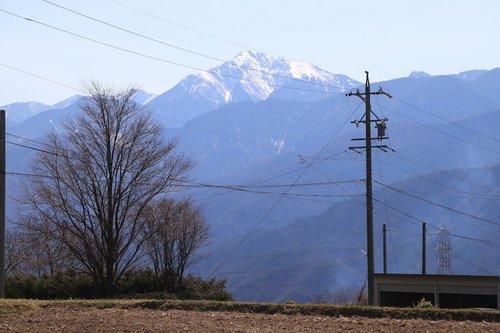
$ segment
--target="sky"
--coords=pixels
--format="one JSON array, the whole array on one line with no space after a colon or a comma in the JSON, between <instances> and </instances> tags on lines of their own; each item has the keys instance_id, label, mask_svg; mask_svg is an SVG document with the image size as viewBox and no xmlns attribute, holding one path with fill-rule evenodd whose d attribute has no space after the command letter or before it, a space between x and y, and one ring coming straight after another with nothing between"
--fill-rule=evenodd
<instances>
[{"instance_id":1,"label":"sky","mask_svg":"<svg viewBox=\"0 0 500 333\"><path fill-rule=\"evenodd\" d=\"M498 43L500 2L495 0L381 0L377 1L297 0L181 0L88 0L84 1L50 0L54 4L42 0L0 0L0 105L31 101L53 104L78 93L85 81L96 80L119 87L136 86L148 92L158 94L165 92L189 74L221 65L210 57L228 61L245 48L294 59L312 62L333 73L345 74L359 81L363 81L365 69L369 71L372 83L407 76L414 70L424 71L432 75L453 74L472 69L489 69L500 67L500 43ZM157 40L163 44L136 36L64 10L53 5L59 5L102 21ZM60 29L143 55L136 54L100 44L68 34L56 29ZM180 47L206 56L202 56L182 51ZM41 24L23 18L35 20Z\"/></svg>"}]
</instances>

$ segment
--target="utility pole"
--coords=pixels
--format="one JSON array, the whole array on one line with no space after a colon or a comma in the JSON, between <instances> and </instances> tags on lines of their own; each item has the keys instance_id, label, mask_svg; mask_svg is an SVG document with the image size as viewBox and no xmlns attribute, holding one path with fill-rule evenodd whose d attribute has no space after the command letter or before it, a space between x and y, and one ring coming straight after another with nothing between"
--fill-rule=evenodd
<instances>
[{"instance_id":1,"label":"utility pole","mask_svg":"<svg viewBox=\"0 0 500 333\"><path fill-rule=\"evenodd\" d=\"M422 275L425 275L426 273L426 223L423 223L422 226Z\"/></svg>"},{"instance_id":2,"label":"utility pole","mask_svg":"<svg viewBox=\"0 0 500 333\"><path fill-rule=\"evenodd\" d=\"M356 138L351 140L356 141L361 140L365 141L365 146L349 147L350 150L355 150L366 149L366 203L367 247L368 295L368 305L374 305L374 276L375 272L374 265L373 219L372 177L372 148L378 148L384 150L390 148L385 145L372 145L372 140L380 140L389 139L385 135L386 124L387 118L380 119L371 109L370 95L385 95L392 99L392 96L381 89L375 92L370 92L369 72L365 71L366 75L365 92L360 92L359 89L355 92L350 92L345 96L358 96L365 104L365 113L361 120L351 121L359 127L359 123L365 123L365 138ZM375 123L378 130L377 137L372 138L371 133L371 122ZM375 119L370 118L373 115Z\"/></svg>"},{"instance_id":3,"label":"utility pole","mask_svg":"<svg viewBox=\"0 0 500 333\"><path fill-rule=\"evenodd\" d=\"M6 185L5 181L6 173L6 121L5 110L0 110L0 298L5 298L5 216L6 212L5 205L6 200L5 199Z\"/></svg>"},{"instance_id":4,"label":"utility pole","mask_svg":"<svg viewBox=\"0 0 500 333\"><path fill-rule=\"evenodd\" d=\"M383 263L383 273L386 274L387 274L387 244L386 235L387 231L386 224L383 224Z\"/></svg>"}]
</instances>

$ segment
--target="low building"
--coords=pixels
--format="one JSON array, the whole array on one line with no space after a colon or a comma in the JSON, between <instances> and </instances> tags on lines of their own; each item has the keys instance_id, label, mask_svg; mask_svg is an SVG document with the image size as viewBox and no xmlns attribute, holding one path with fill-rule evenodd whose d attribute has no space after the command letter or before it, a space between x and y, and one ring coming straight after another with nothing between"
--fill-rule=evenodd
<instances>
[{"instance_id":1,"label":"low building","mask_svg":"<svg viewBox=\"0 0 500 333\"><path fill-rule=\"evenodd\" d=\"M375 274L374 280L375 304L381 306L410 307L417 304L423 297L434 305L443 308L487 308L500 309L500 277L494 276L445 275L392 274Z\"/></svg>"}]
</instances>

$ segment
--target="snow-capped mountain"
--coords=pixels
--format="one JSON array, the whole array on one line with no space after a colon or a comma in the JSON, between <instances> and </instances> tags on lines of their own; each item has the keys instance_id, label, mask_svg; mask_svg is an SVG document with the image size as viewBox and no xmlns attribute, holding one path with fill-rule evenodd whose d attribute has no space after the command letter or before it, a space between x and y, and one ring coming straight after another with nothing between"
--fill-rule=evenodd
<instances>
[{"instance_id":1,"label":"snow-capped mountain","mask_svg":"<svg viewBox=\"0 0 500 333\"><path fill-rule=\"evenodd\" d=\"M408 77L409 78L427 78L431 77L431 75L423 71L418 71L414 70L416 71L412 71Z\"/></svg>"},{"instance_id":2,"label":"snow-capped mountain","mask_svg":"<svg viewBox=\"0 0 500 333\"><path fill-rule=\"evenodd\" d=\"M134 101L139 104L143 105L148 103L154 99L157 95L155 94L149 93L143 90L137 90L137 91L134 96Z\"/></svg>"},{"instance_id":3,"label":"snow-capped mountain","mask_svg":"<svg viewBox=\"0 0 500 333\"><path fill-rule=\"evenodd\" d=\"M166 117L175 123L169 122L169 126L178 126L195 117L226 104L244 101L259 101L271 98L290 100L318 100L329 97L331 92L343 92L361 84L344 75L332 74L320 68L313 64L301 61L291 60L285 58L247 50L240 53L233 59L207 71L188 76L177 85L168 91L154 99L149 105L157 114Z\"/></svg>"},{"instance_id":4,"label":"snow-capped mountain","mask_svg":"<svg viewBox=\"0 0 500 333\"><path fill-rule=\"evenodd\" d=\"M36 102L17 102L4 106L0 106L0 110L1 109L7 110L6 117L7 117L7 121L13 124L17 124L37 114L46 110L50 109L51 107L42 103Z\"/></svg>"},{"instance_id":5,"label":"snow-capped mountain","mask_svg":"<svg viewBox=\"0 0 500 333\"><path fill-rule=\"evenodd\" d=\"M63 109L73 104L83 96L75 95L53 105L47 105L42 103L36 102L19 102L11 104L4 106L0 106L0 109L4 109L7 110L6 116L8 121L13 124L17 124L21 123L26 120L43 112L54 109Z\"/></svg>"}]
</instances>

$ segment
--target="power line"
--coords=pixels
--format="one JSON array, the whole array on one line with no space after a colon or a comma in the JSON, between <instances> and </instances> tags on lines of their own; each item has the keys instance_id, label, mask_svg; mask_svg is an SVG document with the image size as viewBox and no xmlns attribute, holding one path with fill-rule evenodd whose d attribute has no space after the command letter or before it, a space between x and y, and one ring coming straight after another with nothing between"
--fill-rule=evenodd
<instances>
[{"instance_id":1,"label":"power line","mask_svg":"<svg viewBox=\"0 0 500 333\"><path fill-rule=\"evenodd\" d=\"M164 115L154 114L155 117L162 118L168 120L173 121L177 123L182 124L185 126L209 133L213 134L219 137L225 137L234 141L239 142L250 144L255 146L267 149L277 149L273 144L264 144L260 142L255 142L247 140L224 133L207 128L195 125L190 122L181 121ZM292 155L297 158L298 154L294 152L286 150L282 150L279 152L285 154Z\"/></svg>"},{"instance_id":2,"label":"power line","mask_svg":"<svg viewBox=\"0 0 500 333\"><path fill-rule=\"evenodd\" d=\"M133 31L110 23L82 13L47 0L40 0L46 3L72 13L86 18L99 23L119 30L156 43L173 48L195 55L219 62L224 64L226 61L222 59L208 55L207 54L195 51L156 39L146 35L139 33ZM242 68L258 72L265 75L288 79L291 80L316 86L320 86L328 88L334 88L342 90L340 91L346 90L342 87L333 85L327 85L327 84L311 82L300 78L296 78L288 76L261 70L250 66L242 65L236 65L236 67Z\"/></svg>"},{"instance_id":3,"label":"power line","mask_svg":"<svg viewBox=\"0 0 500 333\"><path fill-rule=\"evenodd\" d=\"M48 144L43 142L28 138L18 135L10 133L7 132L6 135L9 136L25 141L26 141L37 144L43 146L45 146L52 147Z\"/></svg>"},{"instance_id":4,"label":"power line","mask_svg":"<svg viewBox=\"0 0 500 333\"><path fill-rule=\"evenodd\" d=\"M255 184L213 184L201 183L193 181L185 180L184 183L187 183L187 186L198 187L222 188L227 189L236 189L259 188L273 188L288 187L292 184L261 184L263 185ZM298 187L321 186L336 184L359 183L364 182L364 179L353 179L351 180L345 180L335 181L321 182L299 183L293 184L293 186Z\"/></svg>"},{"instance_id":5,"label":"power line","mask_svg":"<svg viewBox=\"0 0 500 333\"><path fill-rule=\"evenodd\" d=\"M114 0L107 0L122 7L149 17L168 24L200 35L206 37L236 46L240 48L256 50L268 54L276 56L280 56L278 54L262 50L258 48L224 38L219 37L212 34L207 33L166 19L142 10L126 5L121 2ZM342 67L328 65L318 64L317 65L324 67L349 71L359 73L364 72L360 69L357 69ZM298 61L304 61L302 60L295 60Z\"/></svg>"},{"instance_id":6,"label":"power line","mask_svg":"<svg viewBox=\"0 0 500 333\"><path fill-rule=\"evenodd\" d=\"M250 236L261 224L264 220L274 209L281 201L285 197L281 195L269 209L268 209L264 215L254 226L236 245L229 253L227 257L218 265L210 275L212 278L215 274L236 251ZM347 123L352 115L352 113L345 121L342 125L335 133L331 138L318 152L315 156L316 158L321 155L326 148L340 132ZM296 179L294 183L297 183L303 176L307 171L311 165L310 163L306 167ZM285 190L285 195L293 188L293 184Z\"/></svg>"},{"instance_id":7,"label":"power line","mask_svg":"<svg viewBox=\"0 0 500 333\"><path fill-rule=\"evenodd\" d=\"M58 153L46 150L39 148L34 147L18 143L9 141L6 141L6 143L10 144L24 148L36 151L53 155L58 156L62 156L67 157Z\"/></svg>"},{"instance_id":8,"label":"power line","mask_svg":"<svg viewBox=\"0 0 500 333\"><path fill-rule=\"evenodd\" d=\"M418 178L428 182L456 192L460 192L467 196L465 196L438 194L428 194L430 195L437 196L460 197L469 197L485 199L494 200L500 198L497 196L481 193L470 192L462 190L458 188L444 184L428 178L421 174L416 174L408 171L393 164L385 162L379 159L378 158L379 165L383 164L391 168L393 168L403 172L416 178ZM424 194L423 192L418 194ZM415 191L411 193L416 193Z\"/></svg>"},{"instance_id":9,"label":"power line","mask_svg":"<svg viewBox=\"0 0 500 333\"><path fill-rule=\"evenodd\" d=\"M418 222L419 223L413 222L406 220L406 222L410 223L417 226L420 226L420 223L424 223L435 230L439 230L440 228L412 215L386 203L385 203L387 207L409 218ZM462 235L454 233L450 233L451 236L456 238L483 243L483 244L487 245L491 245L500 247L500 242L497 242L485 239ZM404 232L413 237L419 239L419 237L406 231ZM385 204L383 202L375 198L373 200L381 204ZM392 226L397 227L397 224Z\"/></svg>"},{"instance_id":10,"label":"power line","mask_svg":"<svg viewBox=\"0 0 500 333\"><path fill-rule=\"evenodd\" d=\"M377 181L373 181L380 185L390 189L394 191L416 199L427 203L440 208L462 215L472 218L476 220L492 224L500 226L500 223L490 220L486 218L476 216L472 214L456 209L437 203L425 198L412 194L394 187Z\"/></svg>"},{"instance_id":11,"label":"power line","mask_svg":"<svg viewBox=\"0 0 500 333\"><path fill-rule=\"evenodd\" d=\"M286 193L278 192L262 191L254 190L246 188L241 188L230 186L219 185L211 184L201 184L200 182L199 187L212 188L217 188L228 189L232 191L238 191L245 192L253 194L258 194L269 195L293 197L319 197L330 198L352 196L354 195L330 194L302 194ZM30 173L12 172L8 171L6 174L14 176L46 178L57 180L69 180L86 181L78 178L57 177L57 176L34 174ZM177 184L172 187L191 187L191 185L185 185ZM180 179L172 179L173 181L177 181L181 183L186 182ZM106 179L101 182L106 183ZM283 186L292 186L292 184Z\"/></svg>"},{"instance_id":12,"label":"power line","mask_svg":"<svg viewBox=\"0 0 500 333\"><path fill-rule=\"evenodd\" d=\"M462 261L463 262L472 266L476 266L483 269L485 271L489 274L495 276L496 274L488 268L492 265L489 265L483 264L477 261L477 258L474 258L473 262L470 261L456 255L457 254L452 253L451 255L452 257Z\"/></svg>"},{"instance_id":13,"label":"power line","mask_svg":"<svg viewBox=\"0 0 500 333\"><path fill-rule=\"evenodd\" d=\"M248 188L272 188L287 187L292 184L267 184L263 185L253 184L215 184L201 183L192 181L182 180L183 183L188 183L183 185L178 184L174 186L180 186L188 188L201 188L224 189L229 190L228 192L236 191L253 193L257 194L278 195L282 195L282 193L251 190ZM349 180L324 182L306 183L294 184L295 187L314 186L319 186L328 185L336 183L340 184L345 183L356 183L363 182L363 179L357 179L355 180ZM343 197L347 195L339 194L300 194L290 193L286 196L290 198L315 197L322 197L326 198ZM34 147L12 142L8 142L8 143L29 149L62 157L69 158L68 156L41 149ZM52 176L21 173L11 173L11 175L31 177L37 177L50 178ZM32 142L37 144L49 146L48 144L16 135L8 134L14 137ZM299 168L293 171L301 170ZM56 179L63 179L61 178L53 178ZM198 201L207 199L207 198L196 201Z\"/></svg>"},{"instance_id":14,"label":"power line","mask_svg":"<svg viewBox=\"0 0 500 333\"><path fill-rule=\"evenodd\" d=\"M264 284L256 285L241 285L230 288L237 290L241 289L265 288L272 288L289 287L298 286L317 285L321 285L326 284L331 286L332 282L326 282L321 280L319 281L303 282L286 284L282 284L262 285ZM357 263L353 263L343 262L329 268L330 269L342 267L349 267L356 268L361 265ZM358 256L354 256L356 257L346 258L351 260L356 259L362 259ZM264 271L262 272L256 272L259 273L273 273Z\"/></svg>"},{"instance_id":15,"label":"power line","mask_svg":"<svg viewBox=\"0 0 500 333\"><path fill-rule=\"evenodd\" d=\"M128 9L144 15L155 19L169 24L185 30L190 31L203 36L213 39L217 40L240 47L248 49L255 49L254 47L250 46L226 39L215 36L202 31L191 28L174 22L144 11L124 4L120 2L113 0L108 0L111 2Z\"/></svg>"},{"instance_id":16,"label":"power line","mask_svg":"<svg viewBox=\"0 0 500 333\"><path fill-rule=\"evenodd\" d=\"M425 163L398 151L397 150L395 156L404 158L406 160L414 164L424 168L435 172L456 180L462 181L473 185L482 187L487 190L493 192L500 194L497 190L482 184L479 184L465 178L460 177L455 174L445 170L440 169L427 163Z\"/></svg>"},{"instance_id":17,"label":"power line","mask_svg":"<svg viewBox=\"0 0 500 333\"><path fill-rule=\"evenodd\" d=\"M356 231L337 230L301 224L293 222L287 222L269 218L264 219L269 222L284 224L288 226L303 228L307 229L324 231L328 232L344 234L355 235L360 235L365 233L354 232ZM204 205L230 213L257 219L259 219L262 217L255 215L251 214L233 210L210 204L204 204Z\"/></svg>"},{"instance_id":18,"label":"power line","mask_svg":"<svg viewBox=\"0 0 500 333\"><path fill-rule=\"evenodd\" d=\"M174 187L206 188L225 189L231 191L236 191L245 192L253 194L258 194L278 196L284 196L292 198L310 198L328 198L343 197L347 196L351 197L354 195L330 194L304 194L275 192L256 190L252 188L274 188L296 186L294 187L313 186L320 186L333 184L337 182L309 183L295 184L270 184L262 185L248 184L250 185L240 184L231 185L225 184L214 184L202 183L178 179L173 179L173 181L177 181L181 183L188 183L186 184L175 184ZM46 178L57 180L73 180L86 182L85 180L77 178L70 178L58 177L50 175L44 175L28 173L12 172L7 172L8 175L15 176L29 177ZM68 158L67 156L34 147L7 141L7 143L13 144L25 148L40 152ZM363 180L344 180L336 183L357 183ZM101 182L106 182L106 179Z\"/></svg>"},{"instance_id":19,"label":"power line","mask_svg":"<svg viewBox=\"0 0 500 333\"><path fill-rule=\"evenodd\" d=\"M393 239L392 234L391 222L389 218L388 208L386 204L386 196L385 189L382 189L382 193L384 201L384 210L386 218L387 223L389 227L389 235L394 262L396 267L396 271L399 271L396 256L396 252L394 248L394 243ZM376 152L376 159L379 163L378 164L378 169L380 177L382 177L382 170L380 164L380 158L377 150Z\"/></svg>"},{"instance_id":20,"label":"power line","mask_svg":"<svg viewBox=\"0 0 500 333\"><path fill-rule=\"evenodd\" d=\"M220 136L229 138L238 142L243 142L247 143L261 147L268 148L275 148L274 146L268 145L263 145L262 143L245 140L220 132L206 128L194 125L190 123L186 123L163 115L156 114L153 116L157 117L180 123L193 128ZM56 81L22 70L18 70L21 72L59 85L66 86L64 83L60 83ZM6 134L29 141L35 142L42 145L46 145L47 144L39 142L28 138L8 133ZM303 159L301 155L290 151L282 150L281 153L290 154L288 155L298 156L301 161ZM323 160L329 160L340 154L346 152L344 151L325 159ZM86 93L83 90L74 89L84 93ZM356 109L357 110L362 103L360 103Z\"/></svg>"},{"instance_id":21,"label":"power line","mask_svg":"<svg viewBox=\"0 0 500 333\"><path fill-rule=\"evenodd\" d=\"M234 275L247 274L278 273L289 272L306 271L327 270L335 269L339 267L339 265L334 265L336 266L331 266L311 267L289 268L277 269L261 271L238 271L220 272L221 275Z\"/></svg>"},{"instance_id":22,"label":"power line","mask_svg":"<svg viewBox=\"0 0 500 333\"><path fill-rule=\"evenodd\" d=\"M381 106L381 107L402 117L418 124L435 132L453 139L467 144L483 150L486 151L496 154L496 155L500 155L500 152L497 151L480 145L470 141L454 135L450 134L431 126L412 118L385 106Z\"/></svg>"},{"instance_id":23,"label":"power line","mask_svg":"<svg viewBox=\"0 0 500 333\"><path fill-rule=\"evenodd\" d=\"M0 62L0 66L1 66L32 76L52 83L78 92L83 92L79 89L71 86L64 83L63 83L46 78L36 74L8 65L4 63ZM1 8L0 11L2 11Z\"/></svg>"},{"instance_id":24,"label":"power line","mask_svg":"<svg viewBox=\"0 0 500 333\"><path fill-rule=\"evenodd\" d=\"M218 75L237 80L248 80L244 78L222 73L214 73L213 71L194 66L181 63L150 55L122 47L78 34L34 19L25 17L19 15L0 8L0 12L2 12L20 19L34 23L82 39L114 49L127 53L132 54L153 60L185 68L213 74L216 80ZM339 95L343 93L337 93L325 91L321 91L281 85L252 79L248 81L265 83L271 86L286 89L309 92L333 95Z\"/></svg>"},{"instance_id":25,"label":"power line","mask_svg":"<svg viewBox=\"0 0 500 333\"><path fill-rule=\"evenodd\" d=\"M459 124L459 123L451 121L448 119L431 112L424 109L420 107L414 105L408 102L396 97L395 100L397 100L402 103L424 113L446 122L461 129L465 130L488 139L498 142L500 142L500 139L496 138L473 129Z\"/></svg>"},{"instance_id":26,"label":"power line","mask_svg":"<svg viewBox=\"0 0 500 333\"><path fill-rule=\"evenodd\" d=\"M234 256L231 258L232 260L248 258L259 258L282 257L294 257L294 258L298 257L314 255L323 254L329 254L343 252L347 252L360 251L360 248L346 248L345 247L338 249L331 249L320 251L297 251L295 252L291 251L284 253L267 253L251 254ZM209 257L203 259L209 261L218 260L223 257ZM195 264L202 264L201 262Z\"/></svg>"}]
</instances>

